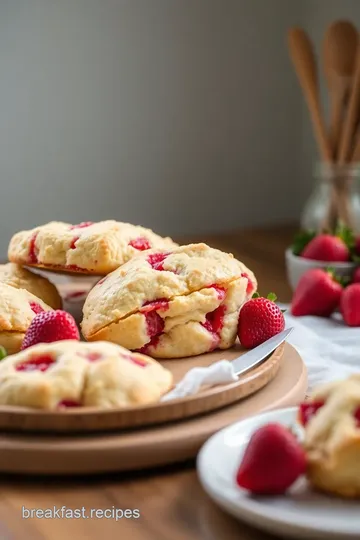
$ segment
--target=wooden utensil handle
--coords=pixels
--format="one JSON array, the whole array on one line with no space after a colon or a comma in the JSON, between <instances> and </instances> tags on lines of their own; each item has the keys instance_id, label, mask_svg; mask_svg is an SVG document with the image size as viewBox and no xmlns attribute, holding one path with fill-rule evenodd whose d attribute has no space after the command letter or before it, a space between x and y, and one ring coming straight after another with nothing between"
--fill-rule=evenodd
<instances>
[{"instance_id":1,"label":"wooden utensil handle","mask_svg":"<svg viewBox=\"0 0 360 540\"><path fill-rule=\"evenodd\" d=\"M332 162L332 154L328 136L324 123L321 111L315 97L313 93L307 92L306 98L308 103L308 106L313 127L315 136L319 149L322 160L326 162Z\"/></svg>"},{"instance_id":2,"label":"wooden utensil handle","mask_svg":"<svg viewBox=\"0 0 360 540\"><path fill-rule=\"evenodd\" d=\"M345 119L343 131L339 149L339 157L338 162L341 164L345 164L350 157L352 140L354 133L356 124L358 119L360 103L360 49L358 48L353 84L350 95L349 103Z\"/></svg>"}]
</instances>

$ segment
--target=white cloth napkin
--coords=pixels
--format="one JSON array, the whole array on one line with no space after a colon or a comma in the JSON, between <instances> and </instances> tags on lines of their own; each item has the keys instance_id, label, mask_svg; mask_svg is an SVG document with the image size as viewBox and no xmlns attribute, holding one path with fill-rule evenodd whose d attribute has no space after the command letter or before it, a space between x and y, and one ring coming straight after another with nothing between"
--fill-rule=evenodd
<instances>
[{"instance_id":1,"label":"white cloth napkin","mask_svg":"<svg viewBox=\"0 0 360 540\"><path fill-rule=\"evenodd\" d=\"M199 391L200 387L204 385L212 385L229 383L237 381L238 377L235 373L231 362L227 360L221 360L207 367L199 367L190 369L180 382L176 385L174 389L162 397L161 401L167 401L172 399L184 397L195 394Z\"/></svg>"},{"instance_id":2,"label":"white cloth napkin","mask_svg":"<svg viewBox=\"0 0 360 540\"><path fill-rule=\"evenodd\" d=\"M286 327L295 327L287 341L296 348L301 356L308 370L309 390L321 383L344 378L356 372L360 372L360 328L347 327L343 322L340 314L335 314L331 319L310 316L300 317L294 317L289 313L285 312ZM289 306L280 306L285 309Z\"/></svg>"}]
</instances>

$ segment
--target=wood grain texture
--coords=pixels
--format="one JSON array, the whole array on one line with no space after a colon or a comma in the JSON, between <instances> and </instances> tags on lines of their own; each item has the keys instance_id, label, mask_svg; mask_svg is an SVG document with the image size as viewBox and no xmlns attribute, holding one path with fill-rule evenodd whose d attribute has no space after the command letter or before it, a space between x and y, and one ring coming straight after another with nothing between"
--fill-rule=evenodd
<instances>
[{"instance_id":1,"label":"wood grain texture","mask_svg":"<svg viewBox=\"0 0 360 540\"><path fill-rule=\"evenodd\" d=\"M220 540L274 540L271 536L246 526L227 516L210 501L199 484L194 468L194 461L184 464L149 471L91 476L71 480L67 479L0 475L1 483L0 510L0 540L63 540L67 538L97 540L101 538L121 538L135 540ZM284 250L291 242L295 230L293 226L277 226L233 232L226 234L200 235L177 239L180 243L204 241L213 246L231 252L254 271L258 279L260 292L276 291L280 301L287 302L291 297L291 290L285 278ZM21 519L22 508L50 508L55 505L60 508L64 504L69 508L119 508L140 509L141 517L137 520L123 519L117 522L112 519L52 519ZM266 388L271 388L272 382Z\"/></svg>"}]
</instances>

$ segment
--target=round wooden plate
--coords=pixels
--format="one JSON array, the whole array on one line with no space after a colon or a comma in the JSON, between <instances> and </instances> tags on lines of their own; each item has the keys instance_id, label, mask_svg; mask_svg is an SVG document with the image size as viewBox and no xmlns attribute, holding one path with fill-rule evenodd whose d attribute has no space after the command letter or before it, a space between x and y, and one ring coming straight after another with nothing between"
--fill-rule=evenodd
<instances>
[{"instance_id":1,"label":"round wooden plate","mask_svg":"<svg viewBox=\"0 0 360 540\"><path fill-rule=\"evenodd\" d=\"M105 409L82 407L56 411L37 410L21 407L0 406L0 429L16 431L77 432L102 431L129 428L133 428L187 418L215 410L240 400L258 391L271 381L276 375L279 369L284 349L284 343L263 363L243 376L234 383L205 388L196 395L164 402L143 406L129 408ZM193 367L204 367L222 359L233 360L244 352L239 345L229 350L221 351L216 351L195 357L173 360L167 360L161 362L165 367L172 371L175 383L182 379L186 372Z\"/></svg>"},{"instance_id":2,"label":"round wooden plate","mask_svg":"<svg viewBox=\"0 0 360 540\"><path fill-rule=\"evenodd\" d=\"M140 469L179 462L195 457L198 451L207 438L220 429L238 420L267 410L295 405L304 399L307 386L306 369L298 353L290 345L286 344L283 359L277 377L261 390L246 399L217 411L197 417L153 427L110 433L71 435L52 435L21 433L1 433L0 438L0 472L27 474L48 474L77 475Z\"/></svg>"}]
</instances>

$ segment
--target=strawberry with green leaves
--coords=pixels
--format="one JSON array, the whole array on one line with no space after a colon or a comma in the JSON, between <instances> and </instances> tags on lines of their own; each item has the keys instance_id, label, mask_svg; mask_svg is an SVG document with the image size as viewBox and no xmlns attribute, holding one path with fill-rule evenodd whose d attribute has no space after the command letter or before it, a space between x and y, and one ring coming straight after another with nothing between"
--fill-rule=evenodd
<instances>
[{"instance_id":1,"label":"strawberry with green leaves","mask_svg":"<svg viewBox=\"0 0 360 540\"><path fill-rule=\"evenodd\" d=\"M347 262L356 258L356 247L355 238L351 229L340 224L333 234L329 233L322 233L317 235L313 232L309 231L301 232L295 239L292 249L293 253L307 259L328 262Z\"/></svg>"},{"instance_id":2,"label":"strawberry with green leaves","mask_svg":"<svg viewBox=\"0 0 360 540\"><path fill-rule=\"evenodd\" d=\"M276 294L270 293L267 298L260 297L256 292L249 301L245 303L240 312L238 326L238 336L241 343L244 347L250 349L257 346L284 330L285 326L285 322L283 314L280 308L275 304L276 298Z\"/></svg>"},{"instance_id":3,"label":"strawberry with green leaves","mask_svg":"<svg viewBox=\"0 0 360 540\"><path fill-rule=\"evenodd\" d=\"M302 275L300 279L294 294L291 305L291 313L295 316L301 316L310 315L328 317L332 314L339 305L343 289L342 284L331 269L325 270L317 268L309 270Z\"/></svg>"}]
</instances>

